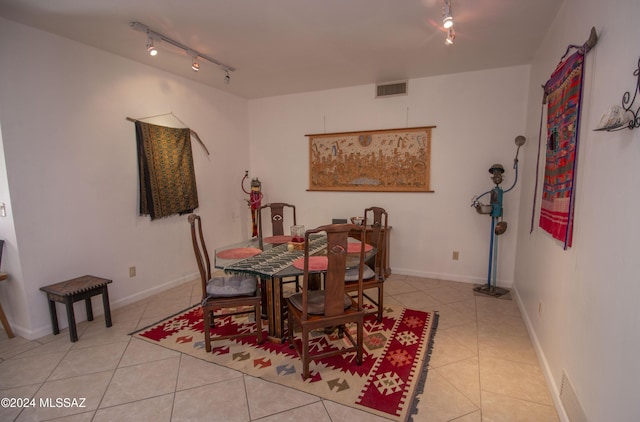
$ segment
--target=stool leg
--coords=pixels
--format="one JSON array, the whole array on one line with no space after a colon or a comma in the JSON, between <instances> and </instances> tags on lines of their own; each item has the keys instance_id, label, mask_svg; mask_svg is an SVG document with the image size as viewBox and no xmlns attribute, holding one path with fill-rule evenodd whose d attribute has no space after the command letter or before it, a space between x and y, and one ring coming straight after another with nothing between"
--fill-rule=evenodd
<instances>
[{"instance_id":1,"label":"stool leg","mask_svg":"<svg viewBox=\"0 0 640 422\"><path fill-rule=\"evenodd\" d=\"M15 336L10 326L1 304L0 305L0 320L5 331L6 332L8 337L11 338L15 337Z\"/></svg>"},{"instance_id":2,"label":"stool leg","mask_svg":"<svg viewBox=\"0 0 640 422\"><path fill-rule=\"evenodd\" d=\"M107 286L105 285L102 292L103 306L104 310L105 320L106 327L110 327L112 326L112 322L110 308L108 292Z\"/></svg>"},{"instance_id":3,"label":"stool leg","mask_svg":"<svg viewBox=\"0 0 640 422\"><path fill-rule=\"evenodd\" d=\"M49 299L48 301L51 319L52 321L53 334L56 335L60 332L58 323L56 307L55 301Z\"/></svg>"},{"instance_id":4,"label":"stool leg","mask_svg":"<svg viewBox=\"0 0 640 422\"><path fill-rule=\"evenodd\" d=\"M92 306L91 297L87 297L85 300L86 309L87 319L89 321L93 321L94 317L93 315Z\"/></svg>"},{"instance_id":5,"label":"stool leg","mask_svg":"<svg viewBox=\"0 0 640 422\"><path fill-rule=\"evenodd\" d=\"M73 306L73 301L69 298L65 298L65 302L68 320L69 326L70 338L71 342L77 342L78 340L74 311Z\"/></svg>"}]
</instances>

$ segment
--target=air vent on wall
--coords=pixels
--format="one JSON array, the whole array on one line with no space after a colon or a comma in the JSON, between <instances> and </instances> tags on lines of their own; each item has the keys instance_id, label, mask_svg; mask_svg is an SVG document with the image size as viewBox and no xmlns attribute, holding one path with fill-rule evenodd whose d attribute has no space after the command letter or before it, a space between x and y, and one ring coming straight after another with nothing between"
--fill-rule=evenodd
<instances>
[{"instance_id":1,"label":"air vent on wall","mask_svg":"<svg viewBox=\"0 0 640 422\"><path fill-rule=\"evenodd\" d=\"M563 369L559 396L569 420L572 422L587 422L588 420L581 406L573 386L564 370Z\"/></svg>"},{"instance_id":2,"label":"air vent on wall","mask_svg":"<svg viewBox=\"0 0 640 422\"><path fill-rule=\"evenodd\" d=\"M376 98L403 95L408 95L408 81L396 81L394 82L390 82L378 84L376 86Z\"/></svg>"}]
</instances>

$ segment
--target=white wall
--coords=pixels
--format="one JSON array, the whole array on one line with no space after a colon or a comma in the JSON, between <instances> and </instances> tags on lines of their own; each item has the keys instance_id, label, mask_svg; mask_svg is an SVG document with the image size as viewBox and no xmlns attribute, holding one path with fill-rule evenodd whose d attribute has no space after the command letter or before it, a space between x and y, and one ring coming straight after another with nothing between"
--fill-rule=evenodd
<instances>
[{"instance_id":1,"label":"white wall","mask_svg":"<svg viewBox=\"0 0 640 422\"><path fill-rule=\"evenodd\" d=\"M136 118L172 112L200 135L211 153L208 158L197 142L192 142L200 204L197 212L202 214L210 248L234 241L246 234L246 207L239 183L248 165L248 110L246 100L108 53L6 20L0 20L0 120L12 210L16 239L9 244L4 256L19 253L18 268L11 268L11 280L3 289L5 309L18 335L32 338L49 333L51 329L45 295L37 289L41 286L87 274L113 279L109 289L113 307L117 307L194 276L197 272L185 216L176 216L154 221L137 215L137 162L134 124L124 119L128 116ZM137 278L128 278L128 266L137 266ZM81 320L84 314L81 302L76 309ZM9 202L5 191L0 201ZM10 226L2 235L11 234Z\"/></svg>"},{"instance_id":2,"label":"white wall","mask_svg":"<svg viewBox=\"0 0 640 422\"><path fill-rule=\"evenodd\" d=\"M528 66L409 80L409 95L375 100L373 85L253 100L249 101L251 133L251 157L253 173L261 179L266 201L290 202L297 206L298 222L309 227L330 223L333 218L361 215L364 208L375 205L383 207L388 211L391 230L390 260L392 272L479 283L486 283L491 217L477 214L470 206L472 196L488 191L493 187L488 170L493 163L502 163L507 170L503 187L508 188L513 181L514 138L524 132L525 106L527 92ZM432 133L431 186L435 193L308 192L308 134L424 126L437 125ZM514 228L501 236L498 284L509 286L513 281L515 239L518 215L519 187L505 195L505 218ZM453 250L460 251L460 261L452 261Z\"/></svg>"},{"instance_id":3,"label":"white wall","mask_svg":"<svg viewBox=\"0 0 640 422\"><path fill-rule=\"evenodd\" d=\"M640 129L612 133L594 132L602 115L609 106L621 103L623 92L635 90L637 80L633 73L638 67L640 30L640 2L633 0L592 1L566 0L539 50L531 71L527 132L529 139L537 137L542 93L540 86L546 82L569 44L582 44L594 25L600 37L597 47L587 55L578 164L575 224L573 247L565 252L561 244L538 227L529 235L535 180L535 141L529 144L525 162L519 223L515 285L527 322L552 385L557 396L563 369L565 370L590 421L640 421L640 358L640 284L637 240L640 236L637 211L640 206ZM542 302L542 314L538 315L538 304ZM640 99L636 99L635 110L640 106ZM536 214L536 228L539 214L539 202Z\"/></svg>"},{"instance_id":4,"label":"white wall","mask_svg":"<svg viewBox=\"0 0 640 422\"><path fill-rule=\"evenodd\" d=\"M4 245L2 253L2 264L0 270L8 274L11 277L0 283L0 303L7 314L11 308L12 314L17 316L12 320L29 320L29 313L26 304L24 285L12 282L22 278L21 273L21 268L17 245L9 188L3 144L1 122L0 123L0 202L5 203L5 217L0 217L0 238L4 240Z\"/></svg>"}]
</instances>

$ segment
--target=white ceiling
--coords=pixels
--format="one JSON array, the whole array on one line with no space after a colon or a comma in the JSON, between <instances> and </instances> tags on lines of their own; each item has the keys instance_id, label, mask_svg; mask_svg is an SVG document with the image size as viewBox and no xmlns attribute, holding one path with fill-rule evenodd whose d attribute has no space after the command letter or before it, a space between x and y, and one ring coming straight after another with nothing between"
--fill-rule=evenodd
<instances>
[{"instance_id":1,"label":"white ceiling","mask_svg":"<svg viewBox=\"0 0 640 422\"><path fill-rule=\"evenodd\" d=\"M0 0L0 16L111 52L218 88L246 98L254 98L391 81L530 63L531 59L562 3L558 0L452 0L456 37L454 46L444 46L446 35L441 26L442 0ZM191 59L183 51L164 43L155 43L161 53L152 58L146 52L146 34L130 28L130 21L141 22L152 29L236 69L229 85L223 84L224 72L214 64L201 60L201 72L191 71Z\"/></svg>"}]
</instances>

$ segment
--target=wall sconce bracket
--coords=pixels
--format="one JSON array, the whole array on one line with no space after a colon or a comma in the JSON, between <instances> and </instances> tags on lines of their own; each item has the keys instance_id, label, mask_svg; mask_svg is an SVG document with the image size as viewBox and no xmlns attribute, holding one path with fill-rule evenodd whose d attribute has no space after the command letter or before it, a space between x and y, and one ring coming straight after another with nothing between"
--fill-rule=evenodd
<instances>
[{"instance_id":1,"label":"wall sconce bracket","mask_svg":"<svg viewBox=\"0 0 640 422\"><path fill-rule=\"evenodd\" d=\"M612 107L609 112L603 115L599 127L594 131L607 131L609 132L627 129L631 130L640 127L640 104L634 105L640 91L640 57L637 66L633 74L636 78L636 85L631 98L631 91L625 92L622 98L622 109L618 106ZM620 117L616 121L615 117L612 121L612 110L617 111ZM610 122L607 124L607 119Z\"/></svg>"}]
</instances>

